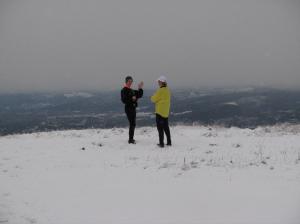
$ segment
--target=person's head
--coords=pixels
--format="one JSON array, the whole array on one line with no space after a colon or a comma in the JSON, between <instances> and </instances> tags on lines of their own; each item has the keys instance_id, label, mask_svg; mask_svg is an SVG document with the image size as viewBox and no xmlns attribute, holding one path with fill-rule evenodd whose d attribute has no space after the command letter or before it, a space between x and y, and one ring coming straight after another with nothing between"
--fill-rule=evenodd
<instances>
[{"instance_id":1,"label":"person's head","mask_svg":"<svg viewBox=\"0 0 300 224\"><path fill-rule=\"evenodd\" d=\"M125 79L125 84L130 87L131 86L133 82L133 78L131 76L127 76Z\"/></svg>"},{"instance_id":2,"label":"person's head","mask_svg":"<svg viewBox=\"0 0 300 224\"><path fill-rule=\"evenodd\" d=\"M160 87L165 86L167 86L167 80L165 76L160 76L157 80L158 84Z\"/></svg>"}]
</instances>

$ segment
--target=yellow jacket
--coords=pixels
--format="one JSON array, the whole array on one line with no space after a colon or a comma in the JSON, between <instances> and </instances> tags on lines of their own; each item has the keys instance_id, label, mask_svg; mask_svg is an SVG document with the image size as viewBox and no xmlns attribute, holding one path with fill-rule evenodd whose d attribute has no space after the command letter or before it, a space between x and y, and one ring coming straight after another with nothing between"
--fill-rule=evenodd
<instances>
[{"instance_id":1,"label":"yellow jacket","mask_svg":"<svg viewBox=\"0 0 300 224\"><path fill-rule=\"evenodd\" d=\"M171 95L170 91L168 87L162 87L158 89L151 98L151 100L154 104L155 102L155 113L165 118L168 118L170 110L170 101Z\"/></svg>"}]
</instances>

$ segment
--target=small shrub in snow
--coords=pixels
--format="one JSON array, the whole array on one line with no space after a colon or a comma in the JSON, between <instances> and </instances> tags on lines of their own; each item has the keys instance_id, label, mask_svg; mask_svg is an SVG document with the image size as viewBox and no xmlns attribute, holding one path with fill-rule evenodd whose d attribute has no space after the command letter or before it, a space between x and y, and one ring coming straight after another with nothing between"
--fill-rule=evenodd
<instances>
[{"instance_id":1,"label":"small shrub in snow","mask_svg":"<svg viewBox=\"0 0 300 224\"><path fill-rule=\"evenodd\" d=\"M262 160L261 163L265 165L267 165L267 162L264 160Z\"/></svg>"},{"instance_id":2,"label":"small shrub in snow","mask_svg":"<svg viewBox=\"0 0 300 224\"><path fill-rule=\"evenodd\" d=\"M242 146L239 144L233 144L233 147L236 148L240 148Z\"/></svg>"}]
</instances>

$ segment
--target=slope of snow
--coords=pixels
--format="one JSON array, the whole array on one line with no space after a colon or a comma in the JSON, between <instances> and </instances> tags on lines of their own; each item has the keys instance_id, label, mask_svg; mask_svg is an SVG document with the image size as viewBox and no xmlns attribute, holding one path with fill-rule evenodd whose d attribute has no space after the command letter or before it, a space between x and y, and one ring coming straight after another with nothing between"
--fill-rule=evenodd
<instances>
[{"instance_id":1,"label":"slope of snow","mask_svg":"<svg viewBox=\"0 0 300 224\"><path fill-rule=\"evenodd\" d=\"M174 146L162 149L157 147L157 130L153 127L136 129L137 145L127 145L127 129L65 131L0 137L0 223L19 224L35 223L42 224L92 224L96 223L145 224L191 224L206 223L211 224L258 223L299 224L300 217L300 126L283 126L259 128L254 130L232 128L228 129L217 127L192 127L179 126L171 128Z\"/></svg>"}]
</instances>

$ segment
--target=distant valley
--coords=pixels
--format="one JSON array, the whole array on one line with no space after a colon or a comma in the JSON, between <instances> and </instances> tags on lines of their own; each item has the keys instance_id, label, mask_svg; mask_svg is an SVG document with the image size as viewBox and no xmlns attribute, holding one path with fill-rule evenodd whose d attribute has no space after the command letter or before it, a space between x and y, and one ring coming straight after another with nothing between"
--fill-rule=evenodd
<instances>
[{"instance_id":1,"label":"distant valley","mask_svg":"<svg viewBox=\"0 0 300 224\"><path fill-rule=\"evenodd\" d=\"M227 127L235 126L243 128L254 128L260 125L271 125L281 123L300 123L300 91L282 90L267 88L230 88L225 89L210 89L172 90L172 102L170 120L170 125L182 124L191 125L195 124L208 125L221 125ZM124 106L120 100L120 95L119 91L112 91L110 92L85 92L65 93L13 94L4 94L0 95L0 134L4 135L18 133L26 133L42 131L96 128L104 128L123 127L127 125L127 120L124 113ZM150 101L150 97L153 91L146 90L143 97L139 102L137 121L137 126L150 126L155 125L154 112L154 107Z\"/></svg>"}]
</instances>

